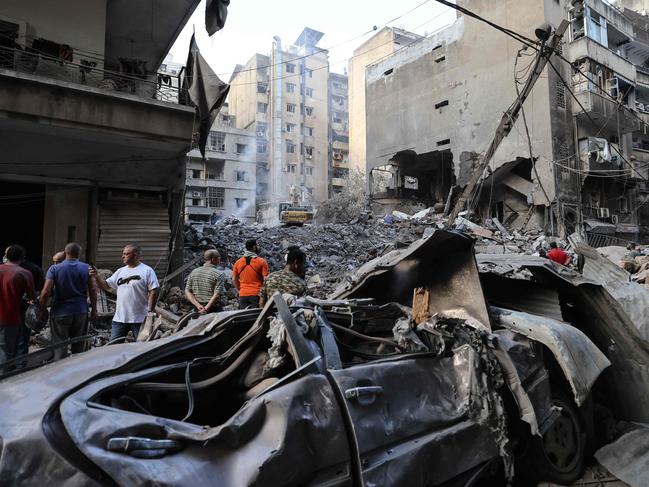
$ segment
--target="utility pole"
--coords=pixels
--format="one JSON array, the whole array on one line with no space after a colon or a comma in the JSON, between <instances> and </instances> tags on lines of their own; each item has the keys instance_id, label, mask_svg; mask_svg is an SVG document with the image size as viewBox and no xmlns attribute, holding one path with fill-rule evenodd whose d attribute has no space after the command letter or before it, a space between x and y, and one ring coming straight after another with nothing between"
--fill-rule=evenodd
<instances>
[{"instance_id":1,"label":"utility pole","mask_svg":"<svg viewBox=\"0 0 649 487\"><path fill-rule=\"evenodd\" d=\"M495 135L490 145L457 201L450 214L447 226L451 226L466 204L469 198L503 139L508 135L513 128L523 104L543 71L549 59L553 54L569 24L568 20L563 20L548 42L542 42L536 65L519 96L510 109L505 112L496 131ZM547 31L540 27L536 32L538 37L543 41L543 33ZM546 33L545 40L549 37Z\"/></svg>"}]
</instances>

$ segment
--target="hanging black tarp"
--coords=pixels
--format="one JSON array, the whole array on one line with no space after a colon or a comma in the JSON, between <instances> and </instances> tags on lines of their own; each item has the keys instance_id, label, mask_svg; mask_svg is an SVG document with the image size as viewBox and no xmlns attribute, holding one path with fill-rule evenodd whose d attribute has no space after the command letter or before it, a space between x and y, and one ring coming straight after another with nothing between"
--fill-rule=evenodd
<instances>
[{"instance_id":1,"label":"hanging black tarp","mask_svg":"<svg viewBox=\"0 0 649 487\"><path fill-rule=\"evenodd\" d=\"M225 101L231 86L219 79L202 56L193 35L190 42L190 46L183 83L183 91L187 92L191 100L195 105L200 123L199 134L199 149L205 159L205 147L210 129L221 107Z\"/></svg>"},{"instance_id":2,"label":"hanging black tarp","mask_svg":"<svg viewBox=\"0 0 649 487\"><path fill-rule=\"evenodd\" d=\"M206 6L205 21L207 33L211 36L212 35L223 28L227 18L227 10L231 0L206 0Z\"/></svg>"}]
</instances>

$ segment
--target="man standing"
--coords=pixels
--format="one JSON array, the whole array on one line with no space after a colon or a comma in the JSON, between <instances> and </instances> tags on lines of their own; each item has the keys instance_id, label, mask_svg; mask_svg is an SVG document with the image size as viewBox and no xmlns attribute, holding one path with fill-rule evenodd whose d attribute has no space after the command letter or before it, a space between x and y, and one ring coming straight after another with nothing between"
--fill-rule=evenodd
<instances>
[{"instance_id":1,"label":"man standing","mask_svg":"<svg viewBox=\"0 0 649 487\"><path fill-rule=\"evenodd\" d=\"M290 294L298 296L303 296L306 292L307 287L305 282L300 276L305 276L306 262L306 256L304 252L296 247L291 247L286 257L286 265L283 270L269 274L263 283L260 293L260 299L259 306L263 307L267 301L277 292Z\"/></svg>"},{"instance_id":2,"label":"man standing","mask_svg":"<svg viewBox=\"0 0 649 487\"><path fill-rule=\"evenodd\" d=\"M546 253L548 258L553 261L565 266L569 265L572 259L566 252L558 247L556 242L550 242L550 251Z\"/></svg>"},{"instance_id":3,"label":"man standing","mask_svg":"<svg viewBox=\"0 0 649 487\"><path fill-rule=\"evenodd\" d=\"M88 331L88 298L90 299L91 313L91 319L96 320L96 290L94 280L90 278L90 272L89 265L79 261L82 246L73 242L67 244L65 248L65 259L62 263L51 266L47 272L44 286L39 299L41 309L45 309L49 298L55 286L56 292L53 297L51 311L51 330L52 344L56 345L67 340L87 335ZM57 347L54 351L54 360L58 360L68 355L68 345ZM71 345L71 350L73 354L86 350L86 342L76 342Z\"/></svg>"},{"instance_id":4,"label":"man standing","mask_svg":"<svg viewBox=\"0 0 649 487\"><path fill-rule=\"evenodd\" d=\"M6 263L0 264L0 364L12 359L16 356L23 319L21 309L23 295L29 300L36 299L33 278L30 272L20 267L20 263L25 260L25 251L20 245L12 245L5 250Z\"/></svg>"},{"instance_id":5,"label":"man standing","mask_svg":"<svg viewBox=\"0 0 649 487\"><path fill-rule=\"evenodd\" d=\"M203 256L205 261L203 266L193 270L190 274L186 283L185 294L188 299L200 313L205 314L205 313L222 311L223 307L226 303L225 284L225 276L217 268L220 261L220 253L216 250L206 250Z\"/></svg>"},{"instance_id":6,"label":"man standing","mask_svg":"<svg viewBox=\"0 0 649 487\"><path fill-rule=\"evenodd\" d=\"M133 337L137 339L141 325L149 313L154 313L159 287L159 282L153 269L140 261L141 252L139 246L132 243L123 248L122 260L125 265L117 270L112 276L105 280L99 274L95 268L91 268L91 275L95 277L100 288L106 291L116 290L117 296L116 312L113 319L110 340L126 337L129 330L132 331Z\"/></svg>"},{"instance_id":7,"label":"man standing","mask_svg":"<svg viewBox=\"0 0 649 487\"><path fill-rule=\"evenodd\" d=\"M239 292L239 308L242 309L250 307L255 308L260 306L259 299L259 293L262 287L264 280L269 273L269 269L267 261L258 255L259 251L256 240L252 239L245 242L246 249L243 256L234 263L232 274L235 286Z\"/></svg>"}]
</instances>

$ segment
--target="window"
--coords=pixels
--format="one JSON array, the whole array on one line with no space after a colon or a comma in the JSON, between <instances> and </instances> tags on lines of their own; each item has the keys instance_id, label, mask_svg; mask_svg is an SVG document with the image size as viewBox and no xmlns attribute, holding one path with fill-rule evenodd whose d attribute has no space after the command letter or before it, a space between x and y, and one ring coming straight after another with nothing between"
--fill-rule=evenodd
<instances>
[{"instance_id":1,"label":"window","mask_svg":"<svg viewBox=\"0 0 649 487\"><path fill-rule=\"evenodd\" d=\"M235 181L240 182L247 182L249 181L249 177L247 172L245 171L236 170L235 173Z\"/></svg>"},{"instance_id":2,"label":"window","mask_svg":"<svg viewBox=\"0 0 649 487\"><path fill-rule=\"evenodd\" d=\"M257 93L265 94L266 93L268 88L268 84L267 83L259 82L257 84Z\"/></svg>"},{"instance_id":3,"label":"window","mask_svg":"<svg viewBox=\"0 0 649 487\"><path fill-rule=\"evenodd\" d=\"M388 76L392 74L393 72L393 68L391 68L387 70L383 73L384 76Z\"/></svg>"},{"instance_id":4,"label":"window","mask_svg":"<svg viewBox=\"0 0 649 487\"><path fill-rule=\"evenodd\" d=\"M332 122L335 123L341 123L343 122L342 118L340 118L339 114L334 114L333 117Z\"/></svg>"},{"instance_id":5,"label":"window","mask_svg":"<svg viewBox=\"0 0 649 487\"><path fill-rule=\"evenodd\" d=\"M192 169L191 173L191 177L194 179L200 179L201 177L201 170L193 169Z\"/></svg>"},{"instance_id":6,"label":"window","mask_svg":"<svg viewBox=\"0 0 649 487\"><path fill-rule=\"evenodd\" d=\"M437 146L441 146L450 144L450 139L444 139L436 142Z\"/></svg>"},{"instance_id":7,"label":"window","mask_svg":"<svg viewBox=\"0 0 649 487\"><path fill-rule=\"evenodd\" d=\"M437 109L441 108L445 106L448 106L449 102L448 100L444 100L436 104L435 105L435 109Z\"/></svg>"},{"instance_id":8,"label":"window","mask_svg":"<svg viewBox=\"0 0 649 487\"><path fill-rule=\"evenodd\" d=\"M258 102L257 105L257 112L260 113L267 113L268 104L266 103Z\"/></svg>"},{"instance_id":9,"label":"window","mask_svg":"<svg viewBox=\"0 0 649 487\"><path fill-rule=\"evenodd\" d=\"M247 149L247 145L245 144L236 143L236 153L239 154L243 154L245 153Z\"/></svg>"},{"instance_id":10,"label":"window","mask_svg":"<svg viewBox=\"0 0 649 487\"><path fill-rule=\"evenodd\" d=\"M247 199L245 198L235 198L235 200L236 208L239 209L245 208L247 205Z\"/></svg>"},{"instance_id":11,"label":"window","mask_svg":"<svg viewBox=\"0 0 649 487\"><path fill-rule=\"evenodd\" d=\"M290 133L294 133L296 130L296 124L288 123L286 125L286 132Z\"/></svg>"},{"instance_id":12,"label":"window","mask_svg":"<svg viewBox=\"0 0 649 487\"><path fill-rule=\"evenodd\" d=\"M343 105L344 103L344 98L340 96L334 95L333 94L332 98L334 102L340 105Z\"/></svg>"},{"instance_id":13,"label":"window","mask_svg":"<svg viewBox=\"0 0 649 487\"><path fill-rule=\"evenodd\" d=\"M566 100L565 87L562 82L558 81L556 85L556 103L557 107L562 108L566 108Z\"/></svg>"},{"instance_id":14,"label":"window","mask_svg":"<svg viewBox=\"0 0 649 487\"><path fill-rule=\"evenodd\" d=\"M309 158L313 156L313 150L314 148L310 146L306 146L305 149L305 155Z\"/></svg>"},{"instance_id":15,"label":"window","mask_svg":"<svg viewBox=\"0 0 649 487\"><path fill-rule=\"evenodd\" d=\"M291 63L287 63L286 66L286 72L289 73L295 73L295 64Z\"/></svg>"},{"instance_id":16,"label":"window","mask_svg":"<svg viewBox=\"0 0 649 487\"><path fill-rule=\"evenodd\" d=\"M307 105L305 108L304 106L305 114L305 115L310 116L314 115L313 114L313 107L308 107Z\"/></svg>"},{"instance_id":17,"label":"window","mask_svg":"<svg viewBox=\"0 0 649 487\"><path fill-rule=\"evenodd\" d=\"M310 78L314 77L313 76L313 70L311 69L305 68L305 74Z\"/></svg>"},{"instance_id":18,"label":"window","mask_svg":"<svg viewBox=\"0 0 649 487\"><path fill-rule=\"evenodd\" d=\"M266 137L267 129L267 124L265 123L257 123L256 126L256 135L259 137Z\"/></svg>"},{"instance_id":19,"label":"window","mask_svg":"<svg viewBox=\"0 0 649 487\"><path fill-rule=\"evenodd\" d=\"M295 151L296 145L290 141L288 139L286 142L286 152L291 154L295 153Z\"/></svg>"},{"instance_id":20,"label":"window","mask_svg":"<svg viewBox=\"0 0 649 487\"><path fill-rule=\"evenodd\" d=\"M305 92L306 96L311 97L313 97L313 90L314 89L306 87L308 88L305 88Z\"/></svg>"},{"instance_id":21,"label":"window","mask_svg":"<svg viewBox=\"0 0 649 487\"><path fill-rule=\"evenodd\" d=\"M211 208L223 208L224 204L225 194L225 188L220 188L208 187L208 193L207 197L208 201L208 206Z\"/></svg>"},{"instance_id":22,"label":"window","mask_svg":"<svg viewBox=\"0 0 649 487\"><path fill-rule=\"evenodd\" d=\"M307 136L313 136L313 127L309 127L305 126L304 129L304 135Z\"/></svg>"},{"instance_id":23,"label":"window","mask_svg":"<svg viewBox=\"0 0 649 487\"><path fill-rule=\"evenodd\" d=\"M313 167L311 166L305 166L305 174L310 176L313 175Z\"/></svg>"},{"instance_id":24,"label":"window","mask_svg":"<svg viewBox=\"0 0 649 487\"><path fill-rule=\"evenodd\" d=\"M286 83L286 89L287 93L294 93L296 85L292 83Z\"/></svg>"},{"instance_id":25,"label":"window","mask_svg":"<svg viewBox=\"0 0 649 487\"><path fill-rule=\"evenodd\" d=\"M222 152L226 152L226 147L225 138L226 134L222 132L210 132L210 147L214 150Z\"/></svg>"},{"instance_id":26,"label":"window","mask_svg":"<svg viewBox=\"0 0 649 487\"><path fill-rule=\"evenodd\" d=\"M291 173L296 173L297 167L297 165L295 164L287 164L286 167L286 172Z\"/></svg>"},{"instance_id":27,"label":"window","mask_svg":"<svg viewBox=\"0 0 649 487\"><path fill-rule=\"evenodd\" d=\"M290 113L295 113L296 105L291 103L288 103L287 106L287 112Z\"/></svg>"},{"instance_id":28,"label":"window","mask_svg":"<svg viewBox=\"0 0 649 487\"><path fill-rule=\"evenodd\" d=\"M202 200L198 198L193 198L192 201L192 206L202 206Z\"/></svg>"},{"instance_id":29,"label":"window","mask_svg":"<svg viewBox=\"0 0 649 487\"><path fill-rule=\"evenodd\" d=\"M445 61L445 56L443 55L441 56L440 56L435 59L435 63L439 63Z\"/></svg>"},{"instance_id":30,"label":"window","mask_svg":"<svg viewBox=\"0 0 649 487\"><path fill-rule=\"evenodd\" d=\"M258 139L257 142L257 153L266 153L267 151L267 141L260 139Z\"/></svg>"}]
</instances>

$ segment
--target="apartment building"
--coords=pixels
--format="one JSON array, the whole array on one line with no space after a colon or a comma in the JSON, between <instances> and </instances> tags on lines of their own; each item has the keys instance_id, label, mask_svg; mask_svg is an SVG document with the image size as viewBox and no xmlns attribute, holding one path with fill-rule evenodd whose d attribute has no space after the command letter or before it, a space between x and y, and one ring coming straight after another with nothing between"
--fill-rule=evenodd
<instances>
[{"instance_id":1,"label":"apartment building","mask_svg":"<svg viewBox=\"0 0 649 487\"><path fill-rule=\"evenodd\" d=\"M256 54L243 66L237 66L231 79L230 104L230 113L236 117L238 128L254 128L257 138L257 197L259 209L274 208L280 202L287 200L291 186L299 188L304 203L315 203L327 199L329 190L329 169L330 165L328 96L329 76L328 52L316 46L324 34L306 27L293 45L284 45L279 37L275 37L269 56Z\"/></svg>"},{"instance_id":2,"label":"apartment building","mask_svg":"<svg viewBox=\"0 0 649 487\"><path fill-rule=\"evenodd\" d=\"M214 222L224 217L233 216L245 222L254 222L256 218L256 148L257 138L254 132L236 128L235 118L228 113L228 107L226 103L221 110L210 132L206 148L206 159L203 160L198 149L193 149L188 155L185 200L185 222Z\"/></svg>"},{"instance_id":3,"label":"apartment building","mask_svg":"<svg viewBox=\"0 0 649 487\"><path fill-rule=\"evenodd\" d=\"M168 51L199 2L195 0L132 2L100 0L62 0L57 2L27 1L0 3L0 192L4 200L0 215L5 226L0 244L22 243L27 249L30 260L45 265L70 241L78 241L84 249L83 258L107 269L121 266L121 247L132 240L142 244L144 261L151 264L161 276L166 272L168 260L182 263L182 231L172 235L182 211L186 154L191 140L194 109L162 96L156 75Z\"/></svg>"},{"instance_id":4,"label":"apartment building","mask_svg":"<svg viewBox=\"0 0 649 487\"><path fill-rule=\"evenodd\" d=\"M645 73L649 52L646 17L636 12L598 0L507 0L493 4L478 0L460 0L458 4L498 24L533 38L535 28L547 22L556 27L564 18L572 21L558 52L569 62L553 57L556 72L548 66L537 81L525 105L534 159L530 159L522 116L494 155L483 189L476 197L478 210L482 217L497 216L515 228L532 222L554 232L569 233L580 224L593 233L637 239L640 225L649 224L645 202L649 141L646 135L649 79ZM514 75L522 83L534 57L531 50L522 50L519 42L472 18L460 16L453 25L435 35L423 39L366 68L367 166L375 204L414 207L437 205L443 209L450 191L464 186L476 166L479 154L485 151L503 114L516 98Z\"/></svg>"},{"instance_id":5,"label":"apartment building","mask_svg":"<svg viewBox=\"0 0 649 487\"><path fill-rule=\"evenodd\" d=\"M342 74L329 73L329 115L330 119L329 150L330 159L329 174L329 197L339 192L344 188L349 175L349 115L348 92L348 77Z\"/></svg>"},{"instance_id":6,"label":"apartment building","mask_svg":"<svg viewBox=\"0 0 649 487\"><path fill-rule=\"evenodd\" d=\"M364 173L366 165L366 124L365 71L367 66L375 63L421 38L419 35L392 27L384 27L353 51L353 55L349 61L348 71L349 77L349 133L350 141L349 154L350 168Z\"/></svg>"}]
</instances>

